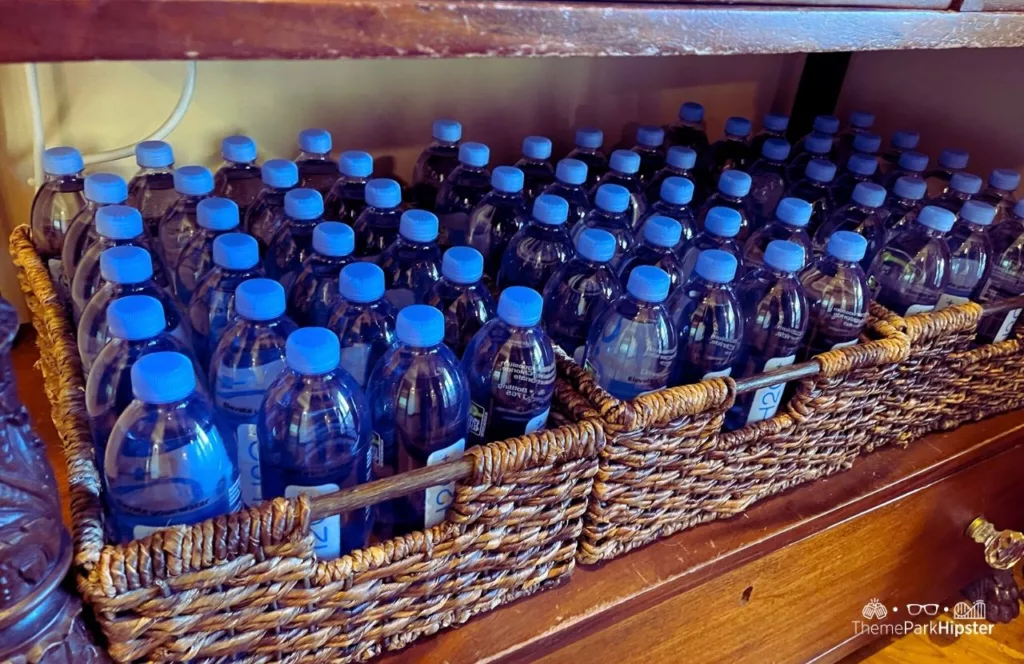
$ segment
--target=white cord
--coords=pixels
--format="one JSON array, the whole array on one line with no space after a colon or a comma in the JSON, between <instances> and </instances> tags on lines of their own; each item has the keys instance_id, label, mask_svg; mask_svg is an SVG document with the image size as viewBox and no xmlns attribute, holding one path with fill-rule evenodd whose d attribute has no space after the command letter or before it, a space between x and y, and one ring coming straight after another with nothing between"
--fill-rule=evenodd
<instances>
[{"instance_id":1,"label":"white cord","mask_svg":"<svg viewBox=\"0 0 1024 664\"><path fill-rule=\"evenodd\" d=\"M44 177L42 162L43 153L45 149L45 137L42 111L38 81L37 69L34 63L25 64L25 73L31 114L32 132L33 178L32 186L37 187L42 184Z\"/></svg>"}]
</instances>

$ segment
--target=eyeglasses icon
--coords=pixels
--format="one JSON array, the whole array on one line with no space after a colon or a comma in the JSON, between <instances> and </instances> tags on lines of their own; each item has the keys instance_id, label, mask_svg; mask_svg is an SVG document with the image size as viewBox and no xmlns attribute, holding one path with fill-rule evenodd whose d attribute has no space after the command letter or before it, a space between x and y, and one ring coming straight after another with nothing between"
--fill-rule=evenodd
<instances>
[{"instance_id":1,"label":"eyeglasses icon","mask_svg":"<svg viewBox=\"0 0 1024 664\"><path fill-rule=\"evenodd\" d=\"M939 604L907 604L906 607L909 615L914 616L920 615L922 612L926 615L931 616L937 615L939 608Z\"/></svg>"}]
</instances>

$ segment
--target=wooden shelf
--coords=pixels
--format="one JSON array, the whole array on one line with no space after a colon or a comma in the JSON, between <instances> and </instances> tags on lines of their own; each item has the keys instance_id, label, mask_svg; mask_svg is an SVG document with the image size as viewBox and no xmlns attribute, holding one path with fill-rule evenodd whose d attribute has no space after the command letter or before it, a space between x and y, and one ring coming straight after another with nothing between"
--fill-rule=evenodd
<instances>
[{"instance_id":1,"label":"wooden shelf","mask_svg":"<svg viewBox=\"0 0 1024 664\"><path fill-rule=\"evenodd\" d=\"M489 56L644 56L694 54L725 54L1004 47L1024 45L1024 13L960 12L925 9L886 9L581 2L469 0L0 0L0 62L112 59L306 59ZM913 6L928 7L931 0L912 0Z\"/></svg>"}]
</instances>

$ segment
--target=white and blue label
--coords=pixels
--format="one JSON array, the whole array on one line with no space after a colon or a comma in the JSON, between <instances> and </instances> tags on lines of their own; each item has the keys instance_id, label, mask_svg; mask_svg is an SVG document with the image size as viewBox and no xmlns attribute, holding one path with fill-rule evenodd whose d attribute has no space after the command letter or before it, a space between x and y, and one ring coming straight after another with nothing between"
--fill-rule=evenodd
<instances>
[{"instance_id":1,"label":"white and blue label","mask_svg":"<svg viewBox=\"0 0 1024 664\"><path fill-rule=\"evenodd\" d=\"M545 426L550 412L550 407L538 415L532 418L527 422L524 433L527 434L540 430Z\"/></svg>"},{"instance_id":2,"label":"white and blue label","mask_svg":"<svg viewBox=\"0 0 1024 664\"><path fill-rule=\"evenodd\" d=\"M937 310L941 310L951 306L963 304L969 301L969 297L955 295L948 293L943 293L940 297L935 309Z\"/></svg>"},{"instance_id":3,"label":"white and blue label","mask_svg":"<svg viewBox=\"0 0 1024 664\"><path fill-rule=\"evenodd\" d=\"M314 522L310 527L314 540L314 550L319 559L324 560L337 559L341 554L341 515L333 515ZM311 497L332 493L339 490L339 485L329 483L316 486L302 486L288 485L285 490L285 498L292 498L304 493Z\"/></svg>"},{"instance_id":4,"label":"white and blue label","mask_svg":"<svg viewBox=\"0 0 1024 664\"><path fill-rule=\"evenodd\" d=\"M455 481L447 484L433 486L426 489L424 510L425 524L428 528L443 522L448 508L454 501ZM461 457L465 449L465 439L461 439L449 446L433 452L427 457L427 466L435 465Z\"/></svg>"},{"instance_id":5,"label":"white and blue label","mask_svg":"<svg viewBox=\"0 0 1024 664\"><path fill-rule=\"evenodd\" d=\"M996 343L1004 341L1008 339L1022 311L1021 309L1016 309L1009 312L1004 319L993 340Z\"/></svg>"},{"instance_id":6,"label":"white and blue label","mask_svg":"<svg viewBox=\"0 0 1024 664\"><path fill-rule=\"evenodd\" d=\"M755 392L747 419L745 423L747 424L768 419L775 415L781 400L786 383L784 382L759 389ZM795 362L796 356L791 355L786 357L772 358L766 362L763 371L767 372L782 367L791 365Z\"/></svg>"},{"instance_id":7,"label":"white and blue label","mask_svg":"<svg viewBox=\"0 0 1024 664\"><path fill-rule=\"evenodd\" d=\"M853 339L851 340L837 343L832 346L830 350L834 350L842 348L851 347L858 344L859 339Z\"/></svg>"},{"instance_id":8,"label":"white and blue label","mask_svg":"<svg viewBox=\"0 0 1024 664\"><path fill-rule=\"evenodd\" d=\"M701 380L706 380L714 378L720 378L727 377L731 376L732 367L731 366L724 369L708 372L704 374Z\"/></svg>"},{"instance_id":9,"label":"white and blue label","mask_svg":"<svg viewBox=\"0 0 1024 664\"><path fill-rule=\"evenodd\" d=\"M934 305L915 304L908 307L906 311L905 315L913 315L927 313L932 311L937 307Z\"/></svg>"},{"instance_id":10,"label":"white and blue label","mask_svg":"<svg viewBox=\"0 0 1024 664\"><path fill-rule=\"evenodd\" d=\"M243 502L246 506L254 506L262 501L262 485L260 471L260 449L256 424L240 424L236 430L237 454L239 469L241 494Z\"/></svg>"}]
</instances>

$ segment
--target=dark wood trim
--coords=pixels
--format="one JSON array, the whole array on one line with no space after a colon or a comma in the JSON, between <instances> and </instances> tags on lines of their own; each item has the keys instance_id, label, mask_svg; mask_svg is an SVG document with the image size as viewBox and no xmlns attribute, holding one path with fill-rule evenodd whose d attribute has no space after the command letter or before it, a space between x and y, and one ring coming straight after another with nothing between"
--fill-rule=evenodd
<instances>
[{"instance_id":1,"label":"dark wood trim","mask_svg":"<svg viewBox=\"0 0 1024 664\"><path fill-rule=\"evenodd\" d=\"M804 65L799 84L796 92L788 130L789 140L793 143L810 132L815 116L833 114L841 91L851 56L850 51L836 53L812 53L805 58Z\"/></svg>"}]
</instances>

